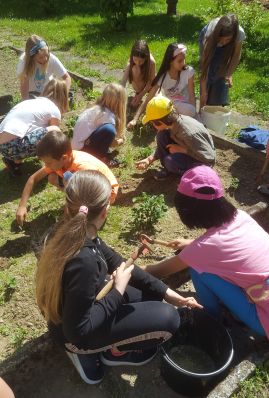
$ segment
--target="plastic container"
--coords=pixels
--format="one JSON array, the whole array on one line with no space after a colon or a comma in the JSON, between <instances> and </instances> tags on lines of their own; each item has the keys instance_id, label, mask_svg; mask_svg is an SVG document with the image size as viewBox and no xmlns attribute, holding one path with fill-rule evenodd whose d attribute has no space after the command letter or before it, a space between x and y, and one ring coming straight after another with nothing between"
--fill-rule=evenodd
<instances>
[{"instance_id":1,"label":"plastic container","mask_svg":"<svg viewBox=\"0 0 269 398\"><path fill-rule=\"evenodd\" d=\"M191 316L186 323L181 326L175 336L161 346L162 359L161 372L168 385L176 392L189 397L202 397L207 395L212 388L221 380L225 377L225 371L227 371L232 361L234 353L232 340L226 328L203 310L191 310ZM170 353L172 348L182 346L182 345L193 346L207 354L212 361L214 371L194 372L183 368L183 365L175 362L171 357Z\"/></svg>"},{"instance_id":2,"label":"plastic container","mask_svg":"<svg viewBox=\"0 0 269 398\"><path fill-rule=\"evenodd\" d=\"M221 106L212 106L206 105L208 106L204 106L201 110L201 118L204 125L209 129L221 134L224 134L230 120L231 114L230 108L226 108Z\"/></svg>"}]
</instances>

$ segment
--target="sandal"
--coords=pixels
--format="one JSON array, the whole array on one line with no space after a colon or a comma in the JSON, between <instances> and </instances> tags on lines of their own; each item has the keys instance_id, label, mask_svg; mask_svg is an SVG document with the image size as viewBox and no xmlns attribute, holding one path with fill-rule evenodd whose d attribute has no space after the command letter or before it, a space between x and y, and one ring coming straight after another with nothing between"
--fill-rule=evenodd
<instances>
[{"instance_id":1,"label":"sandal","mask_svg":"<svg viewBox=\"0 0 269 398\"><path fill-rule=\"evenodd\" d=\"M269 196L269 186L265 185L262 185L258 186L257 190L261 193L265 195Z\"/></svg>"},{"instance_id":2,"label":"sandal","mask_svg":"<svg viewBox=\"0 0 269 398\"><path fill-rule=\"evenodd\" d=\"M110 168L114 168L119 167L121 162L118 159L114 158L115 159L111 159L106 162L107 166Z\"/></svg>"}]
</instances>

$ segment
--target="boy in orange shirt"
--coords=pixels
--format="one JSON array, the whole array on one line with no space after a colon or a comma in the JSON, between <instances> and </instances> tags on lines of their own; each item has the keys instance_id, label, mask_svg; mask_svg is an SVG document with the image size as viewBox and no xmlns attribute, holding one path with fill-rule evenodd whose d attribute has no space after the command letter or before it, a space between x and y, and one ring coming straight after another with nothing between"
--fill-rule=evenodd
<instances>
[{"instance_id":1,"label":"boy in orange shirt","mask_svg":"<svg viewBox=\"0 0 269 398\"><path fill-rule=\"evenodd\" d=\"M22 226L27 214L27 202L35 185L41 180L48 176L48 182L54 185L59 189L63 190L63 184L62 180L65 172L69 171L73 173L79 170L95 170L99 171L107 177L111 184L112 188L111 203L115 201L118 191L119 185L114 175L108 167L103 162L91 155L85 152L72 150L70 140L61 131L51 131L44 136L37 146L37 155L44 163L46 165L30 176L24 188L16 214L16 218L19 225Z\"/></svg>"}]
</instances>

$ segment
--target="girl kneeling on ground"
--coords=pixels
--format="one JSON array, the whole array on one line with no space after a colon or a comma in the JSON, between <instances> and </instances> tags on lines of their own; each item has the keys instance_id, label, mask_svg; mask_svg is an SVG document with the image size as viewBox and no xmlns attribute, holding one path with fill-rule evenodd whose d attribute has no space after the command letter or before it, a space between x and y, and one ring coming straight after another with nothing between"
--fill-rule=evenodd
<instances>
[{"instance_id":1,"label":"girl kneeling on ground","mask_svg":"<svg viewBox=\"0 0 269 398\"><path fill-rule=\"evenodd\" d=\"M89 153L98 158L111 167L114 167L118 165L117 159L109 159L109 147L116 147L124 143L125 136L124 132L126 123L126 102L127 100L125 88L118 84L111 83L106 86L101 96L96 102L94 106L86 110L81 114L76 123L74 129L72 143L72 148L76 150L81 150Z\"/></svg>"},{"instance_id":2,"label":"girl kneeling on ground","mask_svg":"<svg viewBox=\"0 0 269 398\"><path fill-rule=\"evenodd\" d=\"M132 86L136 96L129 98L131 99L130 104L131 108L136 109L140 104L145 94L147 94L151 87L151 84L156 74L156 64L154 59L149 49L147 42L143 40L137 40L134 44L131 50L130 58L121 81L122 86L125 87L128 81Z\"/></svg>"},{"instance_id":3,"label":"girl kneeling on ground","mask_svg":"<svg viewBox=\"0 0 269 398\"><path fill-rule=\"evenodd\" d=\"M26 42L25 51L20 58L17 68L17 74L20 80L20 85L21 95L23 100L40 96L48 82L53 78L65 80L67 88L67 92L69 92L71 84L71 79L66 69L56 56L50 52L48 45L43 39L36 35L31 35Z\"/></svg>"},{"instance_id":4,"label":"girl kneeling on ground","mask_svg":"<svg viewBox=\"0 0 269 398\"><path fill-rule=\"evenodd\" d=\"M236 209L224 196L224 190L220 178L213 169L202 164L185 172L180 181L175 198L175 206L181 220L189 229L200 228L206 229L206 232L196 239L179 239L170 243L173 248L182 249L178 256L166 260L159 264L145 267L148 271L159 277L175 273L189 266L192 280L200 301L208 312L217 318L221 318L221 302L238 319L259 335L269 337L269 234L253 219L244 211Z\"/></svg>"},{"instance_id":5,"label":"girl kneeling on ground","mask_svg":"<svg viewBox=\"0 0 269 398\"><path fill-rule=\"evenodd\" d=\"M128 128L135 126L141 114L145 112L148 102L158 93L162 92L163 95L170 99L173 103L175 108L179 114L195 117L196 110L195 107L194 79L194 70L192 67L185 64L185 60L187 48L184 44L170 43L167 48L162 63L158 72L152 83L152 87L149 93L137 111L132 121L128 124Z\"/></svg>"},{"instance_id":6,"label":"girl kneeling on ground","mask_svg":"<svg viewBox=\"0 0 269 398\"><path fill-rule=\"evenodd\" d=\"M58 130L61 119L61 115L68 110L68 100L67 89L65 81L53 79L46 85L41 97L29 100L22 101L12 108L0 125L0 152L3 157L3 161L10 172L15 175L20 173L20 167L22 160L29 157L36 156L36 149L37 145L48 131Z\"/></svg>"},{"instance_id":7,"label":"girl kneeling on ground","mask_svg":"<svg viewBox=\"0 0 269 398\"><path fill-rule=\"evenodd\" d=\"M43 250L38 266L36 284L37 303L43 315L49 323L49 328L56 339L60 341L84 381L89 384L99 383L105 375L100 361L109 366L126 365L141 365L148 362L156 353L158 344L170 338L177 330L180 324L179 312L172 306L202 307L192 297L184 298L168 288L165 284L134 265L124 269L124 259L96 235L107 218L111 193L111 183L98 171L79 171L70 178L66 187L66 219L58 228ZM95 300L97 295L106 283L107 274L111 275L114 281L114 285L111 291L99 301ZM171 304L162 303L163 298Z\"/></svg>"}]
</instances>

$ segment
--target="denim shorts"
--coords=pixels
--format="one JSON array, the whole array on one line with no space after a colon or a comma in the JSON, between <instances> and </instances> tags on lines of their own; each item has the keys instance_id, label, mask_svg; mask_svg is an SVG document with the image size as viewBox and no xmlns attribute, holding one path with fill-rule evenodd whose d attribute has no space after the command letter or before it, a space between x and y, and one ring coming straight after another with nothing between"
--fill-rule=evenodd
<instances>
[{"instance_id":1,"label":"denim shorts","mask_svg":"<svg viewBox=\"0 0 269 398\"><path fill-rule=\"evenodd\" d=\"M19 137L1 145L0 146L0 152L2 156L15 161L24 159L24 158L36 156L36 151L37 145L41 140L47 132L47 128L39 128L26 135L22 138Z\"/></svg>"}]
</instances>

